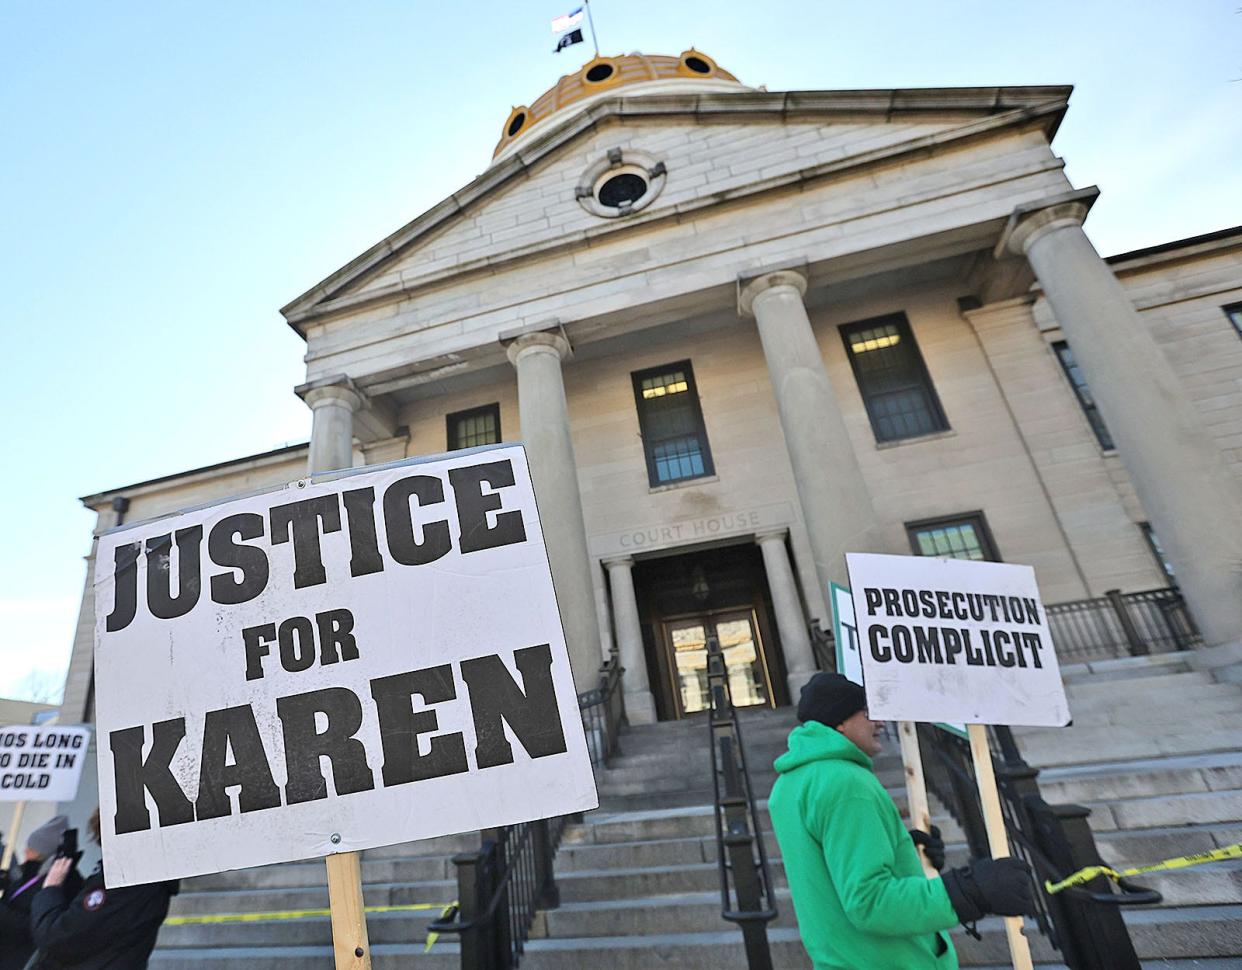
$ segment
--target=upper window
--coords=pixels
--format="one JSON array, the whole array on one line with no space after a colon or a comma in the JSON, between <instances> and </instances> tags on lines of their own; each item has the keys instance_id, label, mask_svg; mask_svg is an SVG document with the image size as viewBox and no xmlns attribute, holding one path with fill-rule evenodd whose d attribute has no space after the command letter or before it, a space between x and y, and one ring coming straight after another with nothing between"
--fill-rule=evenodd
<instances>
[{"instance_id":1,"label":"upper window","mask_svg":"<svg viewBox=\"0 0 1242 970\"><path fill-rule=\"evenodd\" d=\"M662 367L633 373L632 378L648 469L649 481L652 487L715 474L690 361L683 361Z\"/></svg>"},{"instance_id":2,"label":"upper window","mask_svg":"<svg viewBox=\"0 0 1242 970\"><path fill-rule=\"evenodd\" d=\"M877 441L886 442L943 431L949 427L907 320L903 314L842 326L841 332Z\"/></svg>"},{"instance_id":3,"label":"upper window","mask_svg":"<svg viewBox=\"0 0 1242 970\"><path fill-rule=\"evenodd\" d=\"M1142 522L1140 527L1151 551L1160 569L1170 586L1178 586L1172 564L1168 560L1164 550L1151 524L1147 522Z\"/></svg>"},{"instance_id":4,"label":"upper window","mask_svg":"<svg viewBox=\"0 0 1242 970\"><path fill-rule=\"evenodd\" d=\"M906 527L913 552L918 556L941 557L986 561L1001 561L981 511L946 518L907 523Z\"/></svg>"},{"instance_id":5,"label":"upper window","mask_svg":"<svg viewBox=\"0 0 1242 970\"><path fill-rule=\"evenodd\" d=\"M1077 364L1072 350L1066 341L1058 341L1051 344L1073 388L1080 405L1090 424L1101 447L1109 451L1115 447L1114 443L1083 374Z\"/></svg>"},{"instance_id":6,"label":"upper window","mask_svg":"<svg viewBox=\"0 0 1242 970\"><path fill-rule=\"evenodd\" d=\"M1228 318L1236 329L1240 336L1242 336L1242 303L1239 303L1226 306L1222 308Z\"/></svg>"},{"instance_id":7,"label":"upper window","mask_svg":"<svg viewBox=\"0 0 1242 970\"><path fill-rule=\"evenodd\" d=\"M488 445L497 444L501 441L499 406L496 402L488 405L464 411L449 414L446 418L448 450L452 451Z\"/></svg>"}]
</instances>

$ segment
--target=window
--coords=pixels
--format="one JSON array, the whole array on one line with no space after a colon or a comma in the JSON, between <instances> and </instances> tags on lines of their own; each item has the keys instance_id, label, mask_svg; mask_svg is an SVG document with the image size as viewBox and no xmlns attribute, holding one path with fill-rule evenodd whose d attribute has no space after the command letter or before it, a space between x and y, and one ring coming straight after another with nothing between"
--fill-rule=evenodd
<instances>
[{"instance_id":1,"label":"window","mask_svg":"<svg viewBox=\"0 0 1242 970\"><path fill-rule=\"evenodd\" d=\"M650 484L654 487L679 481L713 475L714 471L690 361L682 361L659 368L632 373L632 377L641 431L644 442Z\"/></svg>"},{"instance_id":2,"label":"window","mask_svg":"<svg viewBox=\"0 0 1242 970\"><path fill-rule=\"evenodd\" d=\"M909 523L905 526L915 555L987 561L1000 561L1000 557L993 541L982 512L974 512L946 518Z\"/></svg>"},{"instance_id":3,"label":"window","mask_svg":"<svg viewBox=\"0 0 1242 970\"><path fill-rule=\"evenodd\" d=\"M903 314L853 324L840 328L854 373L878 442L894 441L945 430L949 427L916 344L909 324Z\"/></svg>"},{"instance_id":4,"label":"window","mask_svg":"<svg viewBox=\"0 0 1242 970\"><path fill-rule=\"evenodd\" d=\"M1242 303L1237 303L1222 308L1227 317L1233 325L1239 336L1242 336Z\"/></svg>"},{"instance_id":5,"label":"window","mask_svg":"<svg viewBox=\"0 0 1242 970\"><path fill-rule=\"evenodd\" d=\"M1107 450L1113 449L1115 445L1100 413L1084 377L1067 342L1059 340L1051 345L1067 376L1083 411L1086 416L1101 447Z\"/></svg>"},{"instance_id":6,"label":"window","mask_svg":"<svg viewBox=\"0 0 1242 970\"><path fill-rule=\"evenodd\" d=\"M1150 523L1140 523L1140 527L1151 551L1158 565L1170 586L1176 587L1177 583L1173 567L1167 558L1159 539Z\"/></svg>"},{"instance_id":7,"label":"window","mask_svg":"<svg viewBox=\"0 0 1242 970\"><path fill-rule=\"evenodd\" d=\"M495 403L480 407L447 415L447 446L450 451L465 449L486 445L497 444L501 441L500 428L499 405Z\"/></svg>"}]
</instances>

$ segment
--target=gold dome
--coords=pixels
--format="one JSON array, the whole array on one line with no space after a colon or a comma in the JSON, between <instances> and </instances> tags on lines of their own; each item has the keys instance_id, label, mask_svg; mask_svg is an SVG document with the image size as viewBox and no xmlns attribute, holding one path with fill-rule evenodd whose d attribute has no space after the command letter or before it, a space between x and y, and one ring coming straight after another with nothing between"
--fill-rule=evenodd
<instances>
[{"instance_id":1,"label":"gold dome","mask_svg":"<svg viewBox=\"0 0 1242 970\"><path fill-rule=\"evenodd\" d=\"M636 53L612 57L597 56L573 74L562 76L554 86L529 105L515 106L504 124L501 138L492 154L494 158L546 118L570 105L607 91L633 84L675 79L722 80L737 83L737 78L716 64L712 58L691 48L677 57Z\"/></svg>"}]
</instances>

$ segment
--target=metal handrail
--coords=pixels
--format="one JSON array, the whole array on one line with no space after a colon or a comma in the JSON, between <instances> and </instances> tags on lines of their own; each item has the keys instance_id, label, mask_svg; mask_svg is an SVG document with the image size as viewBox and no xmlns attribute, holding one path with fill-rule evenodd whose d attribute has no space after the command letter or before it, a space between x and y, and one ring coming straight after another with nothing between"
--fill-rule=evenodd
<instances>
[{"instance_id":1,"label":"metal handrail","mask_svg":"<svg viewBox=\"0 0 1242 970\"><path fill-rule=\"evenodd\" d=\"M711 702L708 717L713 785L715 830L721 890L721 918L740 925L750 970L773 970L767 935L767 924L778 916L772 879L758 813L746 763L745 750L736 710L732 703L727 674L717 635L711 634L707 639L709 697Z\"/></svg>"},{"instance_id":2,"label":"metal handrail","mask_svg":"<svg viewBox=\"0 0 1242 970\"><path fill-rule=\"evenodd\" d=\"M592 765L598 767L608 767L613 759L621 753L620 733L625 721L623 694L621 687L624 670L615 654L601 665L597 686L578 694L579 707Z\"/></svg>"}]
</instances>

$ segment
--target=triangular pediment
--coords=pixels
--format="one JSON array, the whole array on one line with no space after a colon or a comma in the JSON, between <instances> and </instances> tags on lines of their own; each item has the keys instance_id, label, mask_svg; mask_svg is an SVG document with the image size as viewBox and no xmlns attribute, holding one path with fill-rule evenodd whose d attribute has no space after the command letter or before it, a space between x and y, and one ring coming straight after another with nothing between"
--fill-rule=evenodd
<instances>
[{"instance_id":1,"label":"triangular pediment","mask_svg":"<svg viewBox=\"0 0 1242 970\"><path fill-rule=\"evenodd\" d=\"M671 218L806 179L869 164L1017 124L1041 124L1050 139L1066 106L1068 87L926 90L922 91L814 92L776 94L753 92L693 96L657 96L601 102L537 138L328 278L282 311L294 327L319 315L398 295L458 274L480 270L517 258ZM611 151L613 165L637 163L660 174L660 190L643 210L620 218L602 218L580 195L592 172L607 168Z\"/></svg>"}]
</instances>

